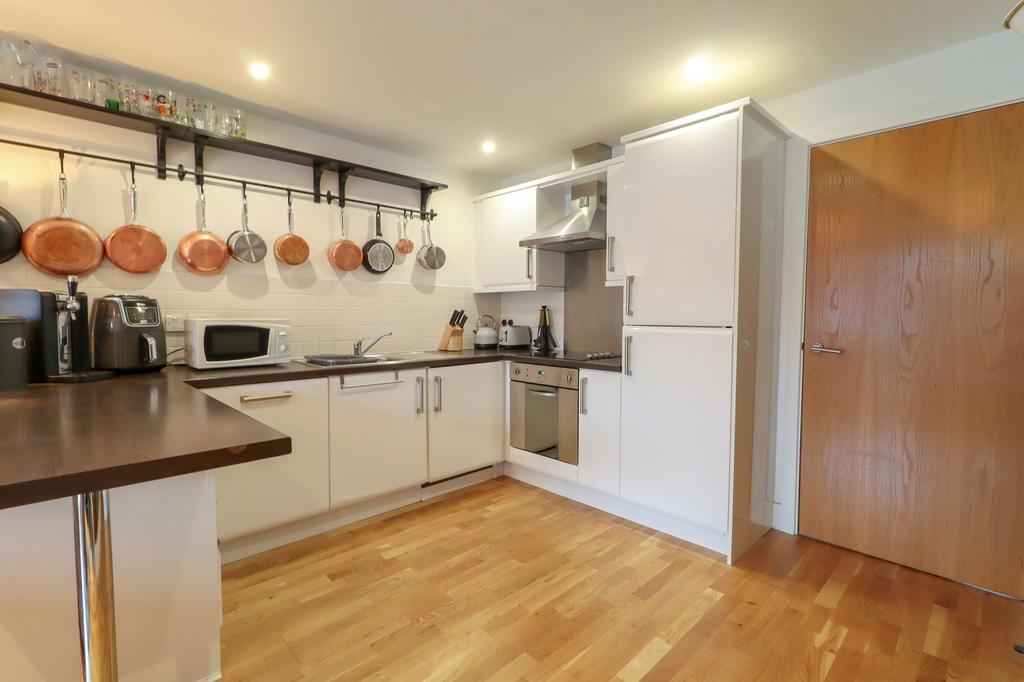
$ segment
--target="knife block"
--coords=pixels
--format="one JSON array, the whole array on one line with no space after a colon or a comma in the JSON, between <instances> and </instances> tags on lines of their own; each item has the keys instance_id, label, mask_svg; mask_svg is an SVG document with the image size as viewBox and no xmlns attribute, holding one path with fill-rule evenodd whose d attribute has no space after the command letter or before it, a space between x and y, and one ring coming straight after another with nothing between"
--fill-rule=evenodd
<instances>
[{"instance_id":1,"label":"knife block","mask_svg":"<svg viewBox=\"0 0 1024 682\"><path fill-rule=\"evenodd\" d=\"M446 325L445 329L436 350L441 351L462 352L463 348L463 341L464 329L454 325Z\"/></svg>"}]
</instances>

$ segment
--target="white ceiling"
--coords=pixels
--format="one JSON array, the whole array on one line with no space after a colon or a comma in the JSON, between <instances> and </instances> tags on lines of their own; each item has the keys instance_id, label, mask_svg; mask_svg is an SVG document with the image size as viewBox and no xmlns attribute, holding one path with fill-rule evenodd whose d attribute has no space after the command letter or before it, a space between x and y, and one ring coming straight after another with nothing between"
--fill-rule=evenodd
<instances>
[{"instance_id":1,"label":"white ceiling","mask_svg":"<svg viewBox=\"0 0 1024 682\"><path fill-rule=\"evenodd\" d=\"M593 141L616 143L622 134L746 95L765 100L997 31L1011 0L739 0L712 2L689 0L281 0L174 0L168 3L109 0L34 2L2 0L2 29L28 32L61 47L203 85L245 101L287 112L325 131L487 175L510 175L564 160L571 148ZM708 54L721 74L704 84L684 84L683 64L696 53ZM246 74L246 65L257 58L273 66L272 80L257 83ZM494 139L499 150L489 157L479 150L483 139Z\"/></svg>"}]
</instances>

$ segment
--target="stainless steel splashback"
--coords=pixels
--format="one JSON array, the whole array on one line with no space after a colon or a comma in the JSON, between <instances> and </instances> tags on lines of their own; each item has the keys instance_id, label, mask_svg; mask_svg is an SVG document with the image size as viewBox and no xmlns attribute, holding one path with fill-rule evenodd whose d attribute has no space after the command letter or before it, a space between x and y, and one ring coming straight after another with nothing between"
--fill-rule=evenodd
<instances>
[{"instance_id":1,"label":"stainless steel splashback","mask_svg":"<svg viewBox=\"0 0 1024 682\"><path fill-rule=\"evenodd\" d=\"M616 351L620 346L622 319L622 287L605 287L605 250L569 253L565 254L565 283L564 342L566 351Z\"/></svg>"}]
</instances>

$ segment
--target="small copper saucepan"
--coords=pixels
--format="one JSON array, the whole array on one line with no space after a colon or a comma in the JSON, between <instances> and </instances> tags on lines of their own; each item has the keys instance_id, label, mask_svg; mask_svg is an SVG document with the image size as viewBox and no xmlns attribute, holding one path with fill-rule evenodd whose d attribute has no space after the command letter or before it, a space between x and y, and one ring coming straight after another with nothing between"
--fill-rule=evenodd
<instances>
[{"instance_id":1,"label":"small copper saucepan","mask_svg":"<svg viewBox=\"0 0 1024 682\"><path fill-rule=\"evenodd\" d=\"M166 258L167 252L164 240L154 230L137 223L137 192L134 176L134 164L132 170L132 182L130 188L130 218L129 223L113 230L104 241L107 257L118 267L126 272L139 274L151 272L160 268Z\"/></svg>"},{"instance_id":2,"label":"small copper saucepan","mask_svg":"<svg viewBox=\"0 0 1024 682\"><path fill-rule=\"evenodd\" d=\"M200 229L184 236L178 244L177 253L179 259L190 272L201 275L211 275L219 273L227 264L230 254L227 244L222 238L207 230L206 217L206 203L205 194L202 185L197 185L200 207Z\"/></svg>"},{"instance_id":3,"label":"small copper saucepan","mask_svg":"<svg viewBox=\"0 0 1024 682\"><path fill-rule=\"evenodd\" d=\"M287 220L288 232L280 236L275 240L273 248L276 259L282 263L290 265L299 265L307 261L309 256L309 246L305 239L294 233L294 222L291 190L287 194Z\"/></svg>"},{"instance_id":4,"label":"small copper saucepan","mask_svg":"<svg viewBox=\"0 0 1024 682\"><path fill-rule=\"evenodd\" d=\"M343 271L352 271L361 266L363 259L363 251L355 242L348 239L344 205L342 205L340 214L341 230L341 239L332 243L328 249L328 259L333 267Z\"/></svg>"},{"instance_id":5,"label":"small copper saucepan","mask_svg":"<svg viewBox=\"0 0 1024 682\"><path fill-rule=\"evenodd\" d=\"M59 178L60 203L61 211L59 216L42 219L32 224L22 235L22 249L28 261L40 271L53 276L64 277L71 275L82 276L93 272L102 262L104 255L103 243L96 231L85 223L69 217L67 207L67 179L63 171L63 157L61 163L62 168Z\"/></svg>"}]
</instances>

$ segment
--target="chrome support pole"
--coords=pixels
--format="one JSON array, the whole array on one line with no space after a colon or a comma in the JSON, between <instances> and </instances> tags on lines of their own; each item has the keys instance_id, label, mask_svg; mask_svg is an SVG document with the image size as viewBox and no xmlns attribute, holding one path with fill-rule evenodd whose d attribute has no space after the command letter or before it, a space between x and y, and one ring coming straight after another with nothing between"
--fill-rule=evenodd
<instances>
[{"instance_id":1,"label":"chrome support pole","mask_svg":"<svg viewBox=\"0 0 1024 682\"><path fill-rule=\"evenodd\" d=\"M117 668L109 495L107 490L73 495L77 590L82 670L83 682L117 682Z\"/></svg>"}]
</instances>

